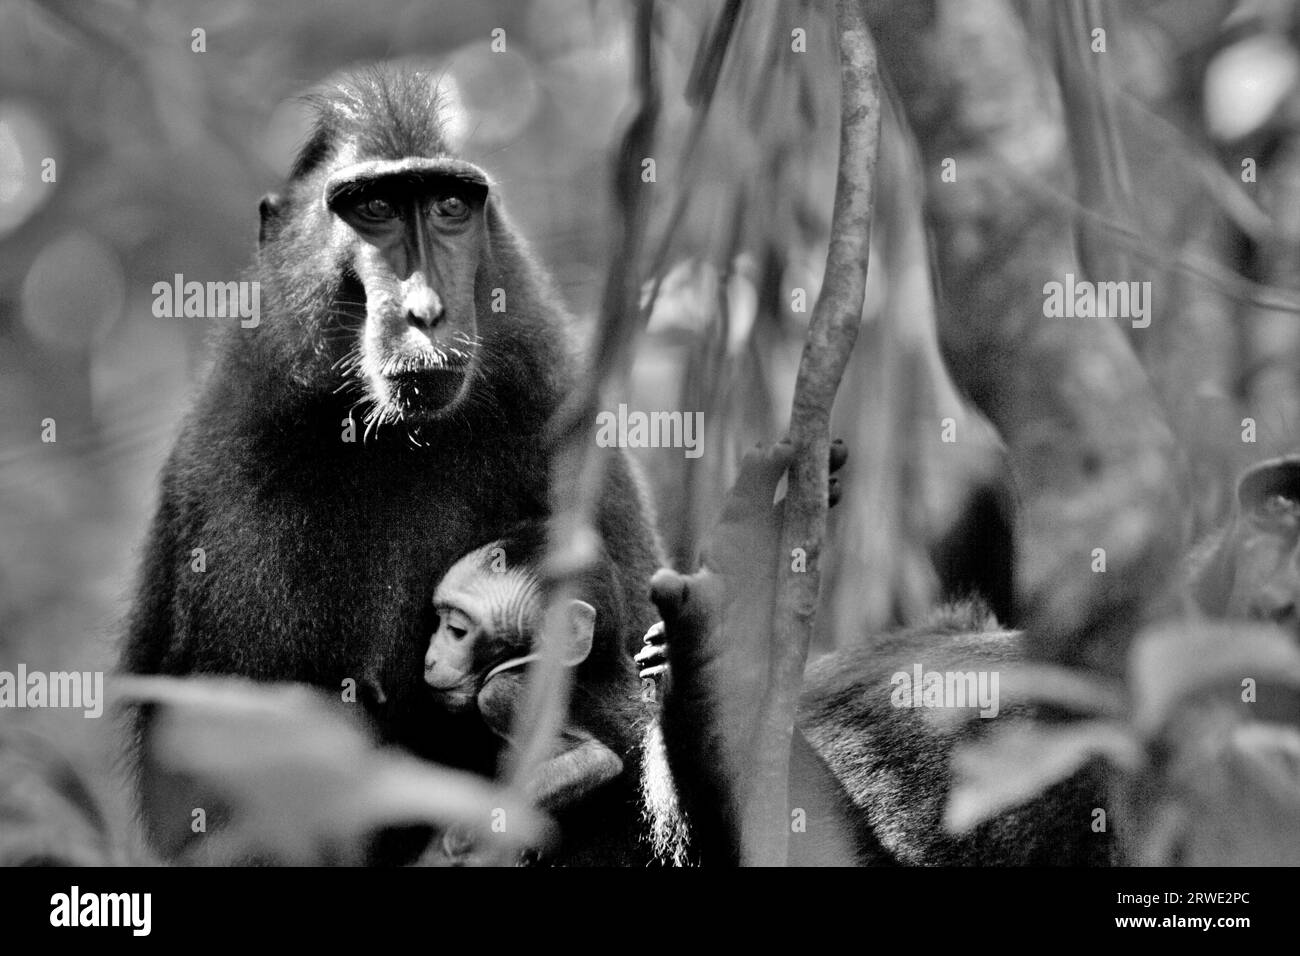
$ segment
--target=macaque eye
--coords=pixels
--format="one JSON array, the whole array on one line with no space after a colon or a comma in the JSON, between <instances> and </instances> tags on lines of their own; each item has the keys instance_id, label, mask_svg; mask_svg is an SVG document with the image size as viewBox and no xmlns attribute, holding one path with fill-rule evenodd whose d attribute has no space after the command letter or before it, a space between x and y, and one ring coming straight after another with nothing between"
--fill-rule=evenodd
<instances>
[{"instance_id":1,"label":"macaque eye","mask_svg":"<svg viewBox=\"0 0 1300 956\"><path fill-rule=\"evenodd\" d=\"M398 214L394 205L385 199L376 197L361 203L357 208L358 213L365 219L380 221L396 218Z\"/></svg>"},{"instance_id":2,"label":"macaque eye","mask_svg":"<svg viewBox=\"0 0 1300 956\"><path fill-rule=\"evenodd\" d=\"M450 624L448 624L447 629L452 638L457 641L462 640L468 635L467 629Z\"/></svg>"},{"instance_id":3,"label":"macaque eye","mask_svg":"<svg viewBox=\"0 0 1300 956\"><path fill-rule=\"evenodd\" d=\"M458 197L448 196L433 202L433 210L435 214L441 217L453 219L463 219L469 212L468 204Z\"/></svg>"}]
</instances>

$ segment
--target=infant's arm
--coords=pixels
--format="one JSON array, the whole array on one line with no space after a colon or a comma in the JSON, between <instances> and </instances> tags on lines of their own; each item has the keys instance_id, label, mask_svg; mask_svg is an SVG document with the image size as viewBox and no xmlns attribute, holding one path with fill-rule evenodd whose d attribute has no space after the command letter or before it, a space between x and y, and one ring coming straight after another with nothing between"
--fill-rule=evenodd
<instances>
[{"instance_id":1,"label":"infant's arm","mask_svg":"<svg viewBox=\"0 0 1300 956\"><path fill-rule=\"evenodd\" d=\"M540 764L527 786L528 795L539 807L548 811L558 810L578 800L598 787L618 777L623 771L622 759L608 747L582 728L569 724L560 735L556 752ZM524 684L522 670L510 670L494 674L482 687L478 699L479 708L490 729L509 742L515 715L523 700Z\"/></svg>"}]
</instances>

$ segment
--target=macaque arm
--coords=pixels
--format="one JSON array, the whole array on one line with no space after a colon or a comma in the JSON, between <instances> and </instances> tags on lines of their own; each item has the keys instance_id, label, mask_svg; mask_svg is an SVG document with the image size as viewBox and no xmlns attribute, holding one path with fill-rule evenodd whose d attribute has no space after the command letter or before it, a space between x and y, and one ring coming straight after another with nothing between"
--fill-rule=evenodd
<instances>
[{"instance_id":1,"label":"macaque arm","mask_svg":"<svg viewBox=\"0 0 1300 956\"><path fill-rule=\"evenodd\" d=\"M510 741L515 715L524 698L523 670L505 670L492 675L484 684L478 695L478 708L489 728L503 740Z\"/></svg>"},{"instance_id":2,"label":"macaque arm","mask_svg":"<svg viewBox=\"0 0 1300 956\"><path fill-rule=\"evenodd\" d=\"M540 807L549 811L555 811L577 800L620 775L623 770L623 762L612 750L585 731L569 726L563 732L561 738L562 751L542 762L527 786L528 795ZM489 726L502 738L509 741L514 717L523 695L523 672L518 670L505 670L494 675L483 687L478 698L480 710Z\"/></svg>"},{"instance_id":3,"label":"macaque arm","mask_svg":"<svg viewBox=\"0 0 1300 956\"><path fill-rule=\"evenodd\" d=\"M602 785L618 777L623 772L623 761L612 750L595 738L580 732L566 730L566 737L581 735L581 742L542 763L528 785L528 793L538 807L553 812L575 802Z\"/></svg>"}]
</instances>

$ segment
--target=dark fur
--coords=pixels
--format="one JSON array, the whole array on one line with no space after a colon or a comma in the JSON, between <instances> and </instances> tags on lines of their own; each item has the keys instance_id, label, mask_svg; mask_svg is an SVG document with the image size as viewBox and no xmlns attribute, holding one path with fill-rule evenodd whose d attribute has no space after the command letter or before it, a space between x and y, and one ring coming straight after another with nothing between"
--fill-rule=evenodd
<instances>
[{"instance_id":1,"label":"dark fur","mask_svg":"<svg viewBox=\"0 0 1300 956\"><path fill-rule=\"evenodd\" d=\"M944 601L953 601L975 595L987 603L996 617L1004 623L1013 624L1017 621L1014 588L1014 522L1015 504L1012 486L1009 476L999 474L980 481L971 491L953 523L929 550L941 588L940 598Z\"/></svg>"},{"instance_id":2,"label":"dark fur","mask_svg":"<svg viewBox=\"0 0 1300 956\"><path fill-rule=\"evenodd\" d=\"M1103 865L1112 862L1113 838L1091 831L1093 808L1107 806L1101 769L1094 765L1030 803L1013 809L959 837L943 829L942 818L951 787L951 759L956 745L973 742L1011 721L1028 719L1034 710L1003 695L998 717L989 719L954 712L893 707L891 676L898 671L910 672L916 662L933 671L1002 671L1025 661L1023 632L1001 630L986 609L975 602L946 610L922 626L819 659L808 668L798 719L804 733L835 773L878 838L900 863L912 865Z\"/></svg>"},{"instance_id":3,"label":"dark fur","mask_svg":"<svg viewBox=\"0 0 1300 956\"><path fill-rule=\"evenodd\" d=\"M367 702L383 738L440 761L490 773L496 752L486 733L433 707L420 673L431 626L431 589L469 542L491 540L519 520L544 517L548 506L548 451L541 438L546 421L573 383L573 363L557 298L492 196L486 208L487 236L476 280L482 370L467 401L446 418L422 423L414 436L392 425L351 444L341 441L342 423L356 403L336 365L355 341L364 314L363 289L342 266L342 252L326 243L331 215L321 203L322 183L342 140L358 143L364 159L446 155L429 86L409 75L370 72L319 97L320 118L281 197L264 203L263 237L256 274L262 285L263 321L254 329L225 328L217 344L215 365L162 472L160 503L150 532L121 666L138 674L227 674L312 684L337 692L348 677L371 691ZM635 483L622 456L613 455L597 525L613 556L631 647L655 618L644 585L659 560ZM509 312L495 316L487 304L492 288L505 287ZM191 548L207 550L207 572L189 570ZM150 821L164 829L179 821Z\"/></svg>"}]
</instances>

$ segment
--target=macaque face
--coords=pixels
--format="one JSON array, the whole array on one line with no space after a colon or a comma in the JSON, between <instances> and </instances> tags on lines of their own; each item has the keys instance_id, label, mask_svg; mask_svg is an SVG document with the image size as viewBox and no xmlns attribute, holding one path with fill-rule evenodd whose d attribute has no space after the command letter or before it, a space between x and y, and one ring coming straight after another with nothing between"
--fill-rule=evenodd
<instances>
[{"instance_id":1,"label":"macaque face","mask_svg":"<svg viewBox=\"0 0 1300 956\"><path fill-rule=\"evenodd\" d=\"M484 248L487 178L479 169L456 159L412 159L397 161L370 161L339 167L325 183L325 203L334 217L335 244L343 249L347 271L359 279L364 290L366 316L353 367L383 420L439 418L458 406L471 386L479 343L475 283Z\"/></svg>"},{"instance_id":2,"label":"macaque face","mask_svg":"<svg viewBox=\"0 0 1300 956\"><path fill-rule=\"evenodd\" d=\"M545 610L539 580L529 569L509 566L503 560L504 550L497 541L466 555L455 563L435 588L433 604L439 619L425 657L425 679L445 708L455 713L474 707L486 681L502 669L521 667L533 656L534 642L541 633ZM571 599L564 605L558 652L563 666L576 667L591 654L594 639L596 610L583 600Z\"/></svg>"},{"instance_id":3,"label":"macaque face","mask_svg":"<svg viewBox=\"0 0 1300 956\"><path fill-rule=\"evenodd\" d=\"M483 629L479 621L463 608L445 602L437 605L438 623L425 657L425 681L438 693L447 709L457 713L473 705L478 690L474 677L475 652L483 636Z\"/></svg>"},{"instance_id":4,"label":"macaque face","mask_svg":"<svg viewBox=\"0 0 1300 956\"><path fill-rule=\"evenodd\" d=\"M510 658L529 654L530 636L536 630L542 612L539 589L535 576L519 569L504 567L494 545L487 545L460 558L437 585L432 601L439 619L425 658L425 680L449 710L460 711L472 707L488 670Z\"/></svg>"},{"instance_id":5,"label":"macaque face","mask_svg":"<svg viewBox=\"0 0 1300 956\"><path fill-rule=\"evenodd\" d=\"M1271 621L1300 633L1300 458L1288 458L1259 465L1244 474L1238 487L1238 510L1229 546L1233 549L1233 580L1227 607L1227 616Z\"/></svg>"}]
</instances>

